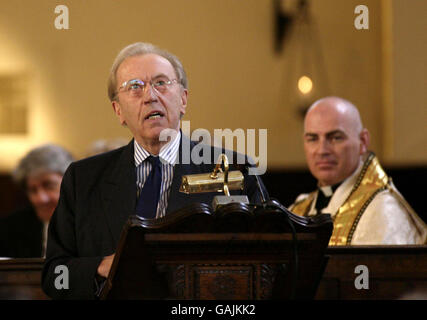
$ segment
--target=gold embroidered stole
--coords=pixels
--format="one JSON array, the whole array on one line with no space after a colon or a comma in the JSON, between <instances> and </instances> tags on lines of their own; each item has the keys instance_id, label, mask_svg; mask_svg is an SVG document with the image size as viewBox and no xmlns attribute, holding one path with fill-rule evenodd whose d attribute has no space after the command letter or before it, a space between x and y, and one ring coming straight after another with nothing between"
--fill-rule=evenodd
<instances>
[{"instance_id":1,"label":"gold embroidered stole","mask_svg":"<svg viewBox=\"0 0 427 320\"><path fill-rule=\"evenodd\" d=\"M378 193L386 189L389 182L388 177L382 168L375 154L371 152L368 156L356 181L349 195L337 212L334 219L334 227L332 235L329 242L329 245L348 245L350 244L357 225L366 208Z\"/></svg>"},{"instance_id":2,"label":"gold embroidered stole","mask_svg":"<svg viewBox=\"0 0 427 320\"><path fill-rule=\"evenodd\" d=\"M299 201L292 205L289 210L295 214L301 216L307 216L310 210L311 205L315 197L315 192L311 192L306 198Z\"/></svg>"},{"instance_id":3,"label":"gold embroidered stole","mask_svg":"<svg viewBox=\"0 0 427 320\"><path fill-rule=\"evenodd\" d=\"M328 244L333 246L350 244L357 225L362 215L370 203L378 193L386 189L389 182L389 179L379 163L378 159L372 151L364 163L356 182L347 198L340 207L334 217L334 227L332 235ZM312 192L304 199L294 204L290 209L294 213L301 216L307 216L310 210L311 205L315 197L316 192Z\"/></svg>"}]
</instances>

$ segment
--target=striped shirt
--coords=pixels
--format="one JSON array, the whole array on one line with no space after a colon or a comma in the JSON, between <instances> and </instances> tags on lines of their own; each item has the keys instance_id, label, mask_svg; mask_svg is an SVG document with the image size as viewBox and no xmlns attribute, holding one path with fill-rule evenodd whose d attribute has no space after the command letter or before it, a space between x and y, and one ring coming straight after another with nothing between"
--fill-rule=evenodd
<instances>
[{"instance_id":1,"label":"striped shirt","mask_svg":"<svg viewBox=\"0 0 427 320\"><path fill-rule=\"evenodd\" d=\"M161 149L159 155L161 163L162 177L160 192L159 202L157 207L156 218L159 218L165 216L172 183L174 166L178 153L180 142L181 132L179 131L175 138ZM134 139L134 155L136 171L137 200L138 199L145 182L150 174L152 167L149 161L143 161L151 155L151 154L142 147Z\"/></svg>"}]
</instances>

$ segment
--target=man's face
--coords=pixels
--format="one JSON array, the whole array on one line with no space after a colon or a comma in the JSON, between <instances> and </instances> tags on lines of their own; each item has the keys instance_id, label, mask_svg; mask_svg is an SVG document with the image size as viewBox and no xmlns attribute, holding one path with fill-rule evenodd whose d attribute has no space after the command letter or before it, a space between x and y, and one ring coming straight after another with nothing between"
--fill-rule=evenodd
<instances>
[{"instance_id":1,"label":"man's face","mask_svg":"<svg viewBox=\"0 0 427 320\"><path fill-rule=\"evenodd\" d=\"M60 192L60 187L62 179L62 175L55 173L49 172L46 172L35 175L28 176L26 181L27 193L28 197L36 212L39 219L45 222L49 221L58 203Z\"/></svg>"},{"instance_id":2,"label":"man's face","mask_svg":"<svg viewBox=\"0 0 427 320\"><path fill-rule=\"evenodd\" d=\"M317 108L308 113L305 120L304 145L305 153L309 169L313 175L318 181L320 186L331 185L342 182L354 172L358 166L360 159L360 155L366 151L367 143L367 139L365 139L365 129L361 135L357 130L357 126L352 119L348 115L338 112L334 109L327 109Z\"/></svg>"},{"instance_id":3,"label":"man's face","mask_svg":"<svg viewBox=\"0 0 427 320\"><path fill-rule=\"evenodd\" d=\"M124 60L117 70L117 81L118 101L113 101L113 108L121 123L127 125L138 143L143 146L159 144L159 136L162 130L169 128L179 131L180 116L185 113L187 102L187 90L183 88L180 84L175 82L167 87L167 90L161 93L153 89L151 85L146 85L140 96L134 96L127 91L119 88L123 82L135 79L139 79L146 83L153 82L159 79L168 79L169 80L178 79L174 69L168 60L160 56L153 54L148 54L130 57Z\"/></svg>"}]
</instances>

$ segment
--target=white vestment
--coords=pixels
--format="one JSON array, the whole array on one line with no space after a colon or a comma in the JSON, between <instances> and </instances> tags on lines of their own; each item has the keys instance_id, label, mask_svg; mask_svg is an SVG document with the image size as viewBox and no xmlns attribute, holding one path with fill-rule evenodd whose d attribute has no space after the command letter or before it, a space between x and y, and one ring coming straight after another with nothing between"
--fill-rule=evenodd
<instances>
[{"instance_id":1,"label":"white vestment","mask_svg":"<svg viewBox=\"0 0 427 320\"><path fill-rule=\"evenodd\" d=\"M427 226L409 206L390 180L391 190L387 189L379 192L368 205L362 215L357 225L351 240L351 245L392 245L415 244L425 244L427 241ZM333 219L351 192L362 169L363 163L362 160L357 170L338 187L332 196L328 205L320 212L330 214ZM315 205L319 191L315 191L313 200L307 215L317 215ZM301 194L289 208L292 211L296 203L308 198L311 194Z\"/></svg>"}]
</instances>

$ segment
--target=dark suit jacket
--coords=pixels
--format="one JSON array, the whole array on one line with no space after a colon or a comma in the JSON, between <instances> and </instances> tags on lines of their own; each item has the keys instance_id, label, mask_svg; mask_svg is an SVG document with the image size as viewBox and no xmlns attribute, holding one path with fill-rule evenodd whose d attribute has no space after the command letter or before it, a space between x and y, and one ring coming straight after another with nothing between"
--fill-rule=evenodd
<instances>
[{"instance_id":1,"label":"dark suit jacket","mask_svg":"<svg viewBox=\"0 0 427 320\"><path fill-rule=\"evenodd\" d=\"M41 257L42 253L43 223L38 218L33 208L31 206L15 212L0 220L0 257L25 258Z\"/></svg>"},{"instance_id":2,"label":"dark suit jacket","mask_svg":"<svg viewBox=\"0 0 427 320\"><path fill-rule=\"evenodd\" d=\"M114 253L119 240L122 229L129 216L135 214L136 202L136 172L134 162L134 145L132 140L128 145L110 152L73 163L66 172L62 181L60 199L49 225L47 252L42 277L43 290L52 298L91 299L95 298L94 280L97 272L97 268L103 258ZM211 203L217 193L195 194L189 195L179 192L179 187L184 174L207 173L213 171L214 165L204 164L198 165L192 164L181 164L183 144L188 144L192 150L196 143L189 141L186 137L182 136L179 153L180 163L175 165L173 178L167 210L167 214L183 207L193 202ZM251 203L260 203L260 195L254 177L245 175L245 189L233 194L247 194ZM69 272L69 289L59 290L55 288L55 278L60 275L54 272L57 265L67 265ZM213 158L214 154L214 148L209 147Z\"/></svg>"}]
</instances>

